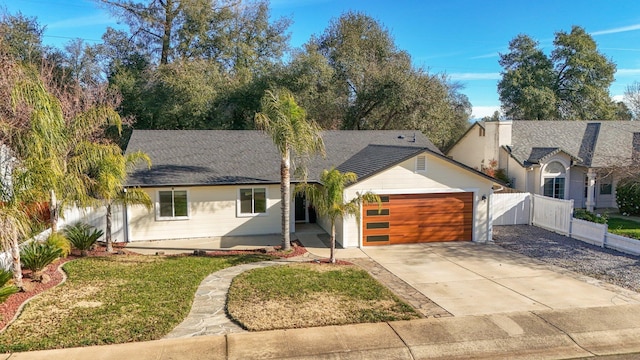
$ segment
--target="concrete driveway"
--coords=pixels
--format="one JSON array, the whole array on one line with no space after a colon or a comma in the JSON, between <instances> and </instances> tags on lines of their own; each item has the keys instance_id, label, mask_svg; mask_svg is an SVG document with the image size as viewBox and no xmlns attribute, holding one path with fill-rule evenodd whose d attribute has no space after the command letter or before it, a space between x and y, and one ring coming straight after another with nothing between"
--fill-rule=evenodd
<instances>
[{"instance_id":1,"label":"concrete driveway","mask_svg":"<svg viewBox=\"0 0 640 360\"><path fill-rule=\"evenodd\" d=\"M640 304L640 294L633 292L561 269L551 267L543 263L504 249L496 245L465 242L447 242L388 246L380 247L366 247L362 250L370 257L455 316L476 315L557 309L598 307L617 305Z\"/></svg>"}]
</instances>

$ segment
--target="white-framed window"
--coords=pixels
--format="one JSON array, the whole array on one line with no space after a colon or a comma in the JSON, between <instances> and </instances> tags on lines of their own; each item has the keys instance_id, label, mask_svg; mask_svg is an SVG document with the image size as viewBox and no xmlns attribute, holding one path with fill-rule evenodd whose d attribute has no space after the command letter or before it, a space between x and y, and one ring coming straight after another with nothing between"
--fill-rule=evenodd
<instances>
[{"instance_id":1,"label":"white-framed window","mask_svg":"<svg viewBox=\"0 0 640 360\"><path fill-rule=\"evenodd\" d=\"M252 216L267 215L267 189L263 187L244 187L239 189L238 193L237 210L237 216Z\"/></svg>"},{"instance_id":2,"label":"white-framed window","mask_svg":"<svg viewBox=\"0 0 640 360\"><path fill-rule=\"evenodd\" d=\"M176 190L173 189L169 190L157 190L156 214L157 220L172 220L189 219L189 209L188 194L187 190Z\"/></svg>"},{"instance_id":3,"label":"white-framed window","mask_svg":"<svg viewBox=\"0 0 640 360\"><path fill-rule=\"evenodd\" d=\"M543 172L543 195L549 197L561 199L565 199L566 168L559 162L555 161L548 164L545 168Z\"/></svg>"},{"instance_id":4,"label":"white-framed window","mask_svg":"<svg viewBox=\"0 0 640 360\"><path fill-rule=\"evenodd\" d=\"M612 195L613 191L613 187L611 182L603 182L601 183L600 184L600 195Z\"/></svg>"},{"instance_id":5,"label":"white-framed window","mask_svg":"<svg viewBox=\"0 0 640 360\"><path fill-rule=\"evenodd\" d=\"M427 168L427 162L426 157L425 155L421 155L416 157L415 172L418 173L425 173Z\"/></svg>"}]
</instances>

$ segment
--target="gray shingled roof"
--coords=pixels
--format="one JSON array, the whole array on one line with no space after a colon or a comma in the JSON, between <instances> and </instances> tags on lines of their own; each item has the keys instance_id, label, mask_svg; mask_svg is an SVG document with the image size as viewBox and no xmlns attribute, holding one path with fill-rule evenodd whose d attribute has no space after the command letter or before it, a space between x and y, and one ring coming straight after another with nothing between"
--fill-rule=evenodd
<instances>
[{"instance_id":1,"label":"gray shingled roof","mask_svg":"<svg viewBox=\"0 0 640 360\"><path fill-rule=\"evenodd\" d=\"M559 149L573 157L583 165L591 167L606 167L615 163L627 163L631 158L633 146L633 134L640 132L640 122L632 121L513 121L512 130L512 146L510 146L512 156L522 164L535 163L534 159L540 160L548 149Z\"/></svg>"},{"instance_id":2,"label":"gray shingled roof","mask_svg":"<svg viewBox=\"0 0 640 360\"><path fill-rule=\"evenodd\" d=\"M134 130L127 148L127 152L141 150L150 156L153 164L151 169L140 168L131 173L126 186L217 185L232 184L279 183L280 179L279 169L280 159L276 149L269 137L260 131L188 130ZM308 165L309 181L315 181L323 169L335 167L343 171L351 171L356 173L360 180L426 150L441 156L441 152L420 132L393 130L384 131L323 131L322 136L326 150L326 158L315 156Z\"/></svg>"}]
</instances>

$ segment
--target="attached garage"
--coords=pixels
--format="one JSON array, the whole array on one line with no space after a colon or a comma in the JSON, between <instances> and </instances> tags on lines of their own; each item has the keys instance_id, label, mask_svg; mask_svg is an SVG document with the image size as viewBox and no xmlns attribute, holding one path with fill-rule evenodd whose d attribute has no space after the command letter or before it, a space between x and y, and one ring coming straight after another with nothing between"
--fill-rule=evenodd
<instances>
[{"instance_id":1,"label":"attached garage","mask_svg":"<svg viewBox=\"0 0 640 360\"><path fill-rule=\"evenodd\" d=\"M380 209L376 203L363 206L362 233L364 246L430 242L457 241L471 241L473 237L473 192L458 192L456 193L441 193L380 195L383 204Z\"/></svg>"}]
</instances>

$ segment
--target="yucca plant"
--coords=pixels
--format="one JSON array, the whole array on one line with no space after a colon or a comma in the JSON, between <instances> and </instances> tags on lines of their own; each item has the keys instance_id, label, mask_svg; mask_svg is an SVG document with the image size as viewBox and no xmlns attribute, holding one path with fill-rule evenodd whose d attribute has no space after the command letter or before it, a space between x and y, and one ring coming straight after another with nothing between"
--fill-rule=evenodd
<instances>
[{"instance_id":1,"label":"yucca plant","mask_svg":"<svg viewBox=\"0 0 640 360\"><path fill-rule=\"evenodd\" d=\"M4 270L5 269L0 269L0 303L4 302L9 296L19 291L19 288L13 285L6 285L13 276L12 272Z\"/></svg>"},{"instance_id":2,"label":"yucca plant","mask_svg":"<svg viewBox=\"0 0 640 360\"><path fill-rule=\"evenodd\" d=\"M32 271L32 278L37 281L41 281L43 270L50 264L58 258L62 256L62 251L58 248L49 244L33 241L24 246L21 251L21 261L24 268Z\"/></svg>"},{"instance_id":3,"label":"yucca plant","mask_svg":"<svg viewBox=\"0 0 640 360\"><path fill-rule=\"evenodd\" d=\"M86 256L91 248L102 235L104 234L102 230L96 229L90 225L83 223L78 223L76 224L65 228L65 233L66 237L74 248L80 250L82 256Z\"/></svg>"},{"instance_id":4,"label":"yucca plant","mask_svg":"<svg viewBox=\"0 0 640 360\"><path fill-rule=\"evenodd\" d=\"M62 257L65 257L69 255L71 251L71 243L61 232L55 232L50 235L45 242L47 244L60 249Z\"/></svg>"}]
</instances>

